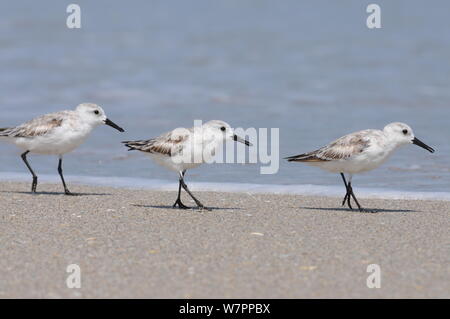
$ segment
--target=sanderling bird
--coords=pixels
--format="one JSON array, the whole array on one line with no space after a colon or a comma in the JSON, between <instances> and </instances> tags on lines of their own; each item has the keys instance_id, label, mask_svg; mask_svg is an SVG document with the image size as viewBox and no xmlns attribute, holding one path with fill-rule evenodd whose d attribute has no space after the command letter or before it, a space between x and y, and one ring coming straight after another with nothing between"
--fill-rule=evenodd
<instances>
[{"instance_id":1,"label":"sanderling bird","mask_svg":"<svg viewBox=\"0 0 450 319\"><path fill-rule=\"evenodd\" d=\"M285 158L289 161L298 162L304 162L311 165L316 166L333 173L340 173L346 188L346 193L342 205L348 204L349 208L353 209L351 205L351 196L361 212L363 209L354 195L352 187L352 175L374 169L383 164L394 151L401 146L412 143L434 153L434 149L425 144L415 137L412 129L406 123L390 123L381 130L370 129L357 132L344 136L329 144L315 151ZM344 176L348 173L348 182Z\"/></svg>"},{"instance_id":2,"label":"sanderling bird","mask_svg":"<svg viewBox=\"0 0 450 319\"><path fill-rule=\"evenodd\" d=\"M178 172L179 178L178 196L173 206L182 209L188 209L188 207L181 202L181 188L183 188L195 202L200 209L207 209L191 192L183 180L187 169L195 168L202 164L211 160L224 141L231 140L243 143L248 146L252 145L250 142L241 138L236 135L230 125L222 121L216 120L212 120L198 127L188 128L178 128L174 130L155 138L147 140L127 141L122 142L129 148L129 151L136 150L143 152L151 157L157 163L171 170Z\"/></svg>"},{"instance_id":3,"label":"sanderling bird","mask_svg":"<svg viewBox=\"0 0 450 319\"><path fill-rule=\"evenodd\" d=\"M27 154L32 153L59 156L58 172L62 181L66 195L73 195L67 188L63 175L62 166L63 155L73 150L83 143L94 128L102 124L108 125L124 133L124 130L107 118L104 111L100 106L90 103L84 103L77 106L75 110L62 111L43 115L16 127L0 129L0 138L5 138L26 151L21 156L26 165L33 177L31 192L36 193L38 177L34 172L27 160Z\"/></svg>"}]
</instances>

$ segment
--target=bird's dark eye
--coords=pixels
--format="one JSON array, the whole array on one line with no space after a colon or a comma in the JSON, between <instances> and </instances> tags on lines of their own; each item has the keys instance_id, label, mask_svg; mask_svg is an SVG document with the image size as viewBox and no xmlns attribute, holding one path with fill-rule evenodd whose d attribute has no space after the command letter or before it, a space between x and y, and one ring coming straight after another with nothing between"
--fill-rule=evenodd
<instances>
[{"instance_id":1,"label":"bird's dark eye","mask_svg":"<svg viewBox=\"0 0 450 319\"><path fill-rule=\"evenodd\" d=\"M226 129L223 125L220 129L222 130L220 131L226 131Z\"/></svg>"},{"instance_id":2,"label":"bird's dark eye","mask_svg":"<svg viewBox=\"0 0 450 319\"><path fill-rule=\"evenodd\" d=\"M402 131L404 135L407 135L408 133L408 131L409 130L405 129Z\"/></svg>"},{"instance_id":3,"label":"bird's dark eye","mask_svg":"<svg viewBox=\"0 0 450 319\"><path fill-rule=\"evenodd\" d=\"M100 113L98 112L100 111L96 110L93 112L97 115Z\"/></svg>"}]
</instances>

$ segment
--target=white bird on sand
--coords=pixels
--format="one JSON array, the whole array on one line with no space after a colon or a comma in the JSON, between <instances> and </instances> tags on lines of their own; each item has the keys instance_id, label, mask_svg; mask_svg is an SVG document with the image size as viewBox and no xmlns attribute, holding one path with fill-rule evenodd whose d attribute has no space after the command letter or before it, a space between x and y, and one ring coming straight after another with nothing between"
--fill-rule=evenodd
<instances>
[{"instance_id":1,"label":"white bird on sand","mask_svg":"<svg viewBox=\"0 0 450 319\"><path fill-rule=\"evenodd\" d=\"M406 124L397 122L389 124L382 130L376 130L372 129L356 132L342 137L322 148L315 151L286 158L289 161L306 163L334 173L340 173L344 182L346 189L346 193L342 205L348 204L351 210L351 196L357 205L360 211L364 211L353 193L352 184L352 178L353 174L369 171L378 167L385 162L394 151L401 146L409 144L415 144L433 153L436 151L415 137L412 129ZM344 175L348 173L348 183Z\"/></svg>"},{"instance_id":2,"label":"white bird on sand","mask_svg":"<svg viewBox=\"0 0 450 319\"><path fill-rule=\"evenodd\" d=\"M200 209L207 209L191 192L184 181L184 176L187 169L195 168L206 162L210 162L223 142L228 140L232 140L243 143L248 146L252 144L236 135L230 125L225 122L217 120L212 120L198 127L188 128L178 128L160 136L149 140L126 141L122 142L131 150L137 150L143 152L148 155L157 163L169 169L179 173L179 181L178 196L176 201L173 206L182 209L188 209L188 207L181 202L181 187L185 190L195 202Z\"/></svg>"},{"instance_id":3,"label":"white bird on sand","mask_svg":"<svg viewBox=\"0 0 450 319\"><path fill-rule=\"evenodd\" d=\"M59 156L58 172L62 181L66 195L74 195L68 190L63 176L62 165L63 155L72 151L83 143L94 128L102 124L108 125L124 133L124 130L107 118L104 111L100 106L90 103L84 103L77 106L75 110L57 112L44 115L18 126L10 128L0 128L0 138L4 138L26 151L21 156L32 175L33 179L31 191L36 194L38 177L34 172L27 160L27 154L32 153Z\"/></svg>"}]
</instances>

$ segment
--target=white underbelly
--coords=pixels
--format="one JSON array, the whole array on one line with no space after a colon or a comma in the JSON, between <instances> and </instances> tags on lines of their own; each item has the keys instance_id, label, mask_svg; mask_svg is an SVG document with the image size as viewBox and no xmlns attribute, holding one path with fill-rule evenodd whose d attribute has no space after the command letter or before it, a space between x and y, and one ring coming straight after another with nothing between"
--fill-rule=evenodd
<instances>
[{"instance_id":1,"label":"white underbelly","mask_svg":"<svg viewBox=\"0 0 450 319\"><path fill-rule=\"evenodd\" d=\"M32 153L51 155L62 155L68 153L72 151L83 143L86 139L87 135L73 134L67 134L63 136L56 134L52 134L50 135L38 136L30 138L14 138L13 142L19 147L26 151L30 151Z\"/></svg>"},{"instance_id":2,"label":"white underbelly","mask_svg":"<svg viewBox=\"0 0 450 319\"><path fill-rule=\"evenodd\" d=\"M381 165L387 160L388 156L378 156L369 158L369 157L363 155L343 160L332 161L324 162L309 162L308 164L319 167L327 171L334 173L342 173L355 174L369 171L379 167Z\"/></svg>"},{"instance_id":3,"label":"white underbelly","mask_svg":"<svg viewBox=\"0 0 450 319\"><path fill-rule=\"evenodd\" d=\"M149 153L148 156L153 159L156 163L165 167L170 170L172 170L178 172L183 171L189 169L195 168L201 165L203 163L195 163L183 161L182 160L181 158L173 158L166 155L162 155L153 153Z\"/></svg>"}]
</instances>

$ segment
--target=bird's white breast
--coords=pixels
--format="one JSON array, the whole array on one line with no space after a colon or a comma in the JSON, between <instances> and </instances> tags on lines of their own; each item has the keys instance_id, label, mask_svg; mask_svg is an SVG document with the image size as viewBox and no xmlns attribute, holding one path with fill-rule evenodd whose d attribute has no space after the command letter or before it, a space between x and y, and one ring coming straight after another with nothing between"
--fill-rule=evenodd
<instances>
[{"instance_id":1,"label":"bird's white breast","mask_svg":"<svg viewBox=\"0 0 450 319\"><path fill-rule=\"evenodd\" d=\"M90 126L83 123L76 118L69 118L60 126L53 129L48 133L44 135L31 137L24 137L14 138L13 142L18 146L33 153L52 155L61 155L72 151L83 143L92 131L93 127Z\"/></svg>"}]
</instances>

